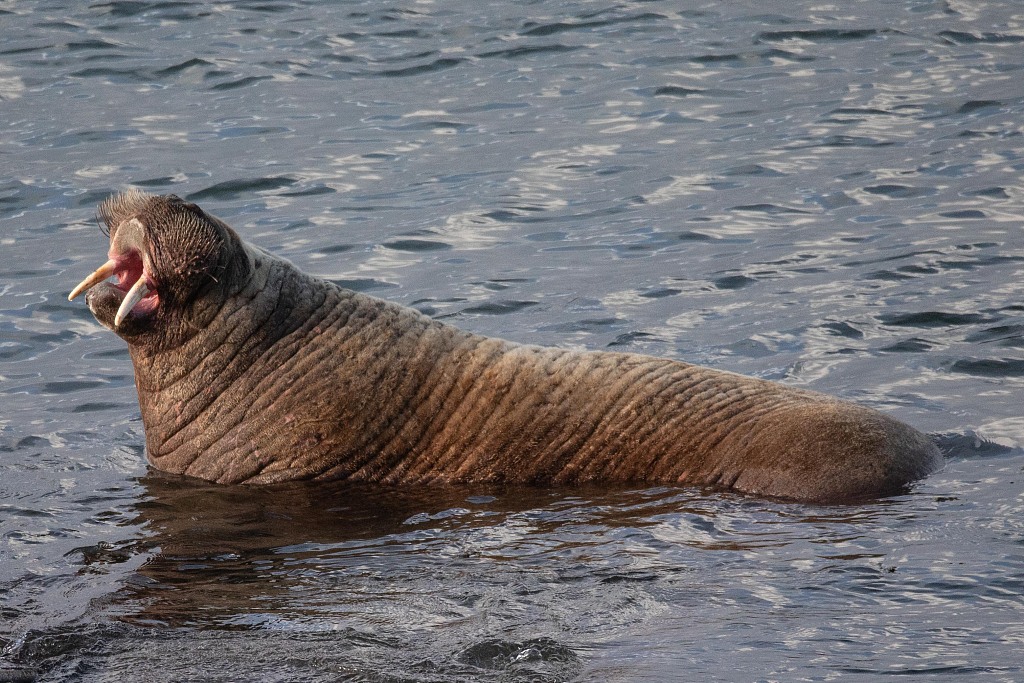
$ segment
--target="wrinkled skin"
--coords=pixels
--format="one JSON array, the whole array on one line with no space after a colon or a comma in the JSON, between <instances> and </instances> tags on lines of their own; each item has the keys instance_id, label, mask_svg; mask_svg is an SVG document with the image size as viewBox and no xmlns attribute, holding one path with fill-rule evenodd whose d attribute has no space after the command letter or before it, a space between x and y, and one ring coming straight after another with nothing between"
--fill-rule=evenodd
<instances>
[{"instance_id":1,"label":"wrinkled skin","mask_svg":"<svg viewBox=\"0 0 1024 683\"><path fill-rule=\"evenodd\" d=\"M174 196L155 197L135 190L106 200L99 211L110 229L110 261L94 278L86 301L98 320L129 342L150 459L155 468L228 484L337 479L411 485L478 481L569 485L586 482L659 483L706 485L805 501L837 502L895 493L941 464L936 446L920 432L879 412L811 392L680 362L629 353L583 352L523 345L474 335L431 319L414 310L348 290L305 274L287 262L246 244L226 224Z\"/></svg>"}]
</instances>

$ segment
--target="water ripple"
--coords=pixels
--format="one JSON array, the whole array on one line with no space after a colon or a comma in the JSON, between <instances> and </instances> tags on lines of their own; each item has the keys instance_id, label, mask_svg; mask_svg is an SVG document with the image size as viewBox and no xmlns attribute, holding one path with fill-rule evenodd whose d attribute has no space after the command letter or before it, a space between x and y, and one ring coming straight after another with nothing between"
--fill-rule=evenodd
<instances>
[{"instance_id":1,"label":"water ripple","mask_svg":"<svg viewBox=\"0 0 1024 683\"><path fill-rule=\"evenodd\" d=\"M1021 513L1024 252L1020 240L1022 182L1019 22L1012 3L861 2L834 9L809 2L704 6L478 3L392 5L259 0L221 4L128 0L81 5L30 0L3 4L0 248L0 674L59 680L210 678L466 680L672 680L684 669L702 681L907 676L1020 679ZM818 508L685 489L372 492L310 487L287 491L229 489L145 477L144 443L128 353L66 290L95 266L108 245L93 219L98 201L129 185L197 200L250 239L347 288L383 295L478 332L534 343L655 353L856 398L939 436L947 466L902 496L852 508Z\"/></svg>"}]
</instances>

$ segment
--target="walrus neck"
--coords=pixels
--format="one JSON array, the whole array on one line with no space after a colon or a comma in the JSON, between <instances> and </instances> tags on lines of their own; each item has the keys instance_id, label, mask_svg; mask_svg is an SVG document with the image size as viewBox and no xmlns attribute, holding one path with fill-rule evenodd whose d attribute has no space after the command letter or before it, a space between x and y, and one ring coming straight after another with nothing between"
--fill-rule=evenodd
<instances>
[{"instance_id":1,"label":"walrus neck","mask_svg":"<svg viewBox=\"0 0 1024 683\"><path fill-rule=\"evenodd\" d=\"M303 274L283 260L260 256L250 284L223 305L217 324L199 332L179 349L151 355L133 353L139 399L146 433L148 457L160 469L225 483L322 477L368 477L367 471L389 470L404 449L395 449L407 441L415 442L431 423L408 408L429 393L429 376L453 375L451 357L484 343L482 338L441 324L415 311L351 291ZM508 342L486 341L494 349L508 347Z\"/></svg>"},{"instance_id":2,"label":"walrus neck","mask_svg":"<svg viewBox=\"0 0 1024 683\"><path fill-rule=\"evenodd\" d=\"M267 345L302 326L322 304L324 297L313 284L312 279L286 261L247 249L252 268L240 287L227 288L212 302L209 297L180 324L179 343L172 345L131 345L130 351L140 392L164 392L212 379L223 382L244 369L243 364L254 362Z\"/></svg>"},{"instance_id":3,"label":"walrus neck","mask_svg":"<svg viewBox=\"0 0 1024 683\"><path fill-rule=\"evenodd\" d=\"M204 324L203 320L193 321L190 333L181 344L170 348L130 346L141 410L147 434L147 444L151 452L160 452L179 426L198 420L228 388L237 383L251 367L271 362L267 358L284 340L300 338L314 330L318 322L344 299L344 290L323 288L323 284L297 270L290 263L250 249L252 269L243 287L223 299L218 306L208 306L202 316L218 318L217 324ZM327 302L328 294L333 294L335 301Z\"/></svg>"}]
</instances>

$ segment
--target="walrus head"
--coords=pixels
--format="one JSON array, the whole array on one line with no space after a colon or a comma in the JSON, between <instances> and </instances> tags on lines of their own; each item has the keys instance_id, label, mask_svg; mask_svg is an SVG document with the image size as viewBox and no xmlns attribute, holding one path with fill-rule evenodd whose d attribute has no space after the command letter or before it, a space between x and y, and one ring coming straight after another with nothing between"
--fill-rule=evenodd
<instances>
[{"instance_id":1,"label":"walrus head","mask_svg":"<svg viewBox=\"0 0 1024 683\"><path fill-rule=\"evenodd\" d=\"M99 322L133 344L177 345L193 329L216 315L217 304L233 293L227 289L237 289L252 266L241 240L231 228L195 205L173 195L153 196L138 190L130 190L105 200L99 207L99 215L109 231L110 245L107 262L82 281L69 295L71 300L88 289L87 303ZM106 282L113 275L117 281Z\"/></svg>"}]
</instances>

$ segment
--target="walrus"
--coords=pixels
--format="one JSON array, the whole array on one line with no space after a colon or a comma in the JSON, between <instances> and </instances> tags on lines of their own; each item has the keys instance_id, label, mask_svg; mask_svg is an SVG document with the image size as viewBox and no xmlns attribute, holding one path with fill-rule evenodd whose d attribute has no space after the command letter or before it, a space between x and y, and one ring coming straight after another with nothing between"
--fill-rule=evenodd
<instances>
[{"instance_id":1,"label":"walrus","mask_svg":"<svg viewBox=\"0 0 1024 683\"><path fill-rule=\"evenodd\" d=\"M520 344L468 332L433 319L413 309L350 290L306 274L287 261L247 243L226 223L174 195L156 196L131 189L101 202L99 214L109 232L109 260L70 292L70 299L89 289L86 302L98 321L129 343L149 460L156 469L226 484L266 484L294 480L347 480L387 485L477 483L557 485L603 484L694 485L810 502L833 503L894 494L938 467L942 456L926 435L878 411L811 391L669 359L631 353L571 350Z\"/></svg>"}]
</instances>

